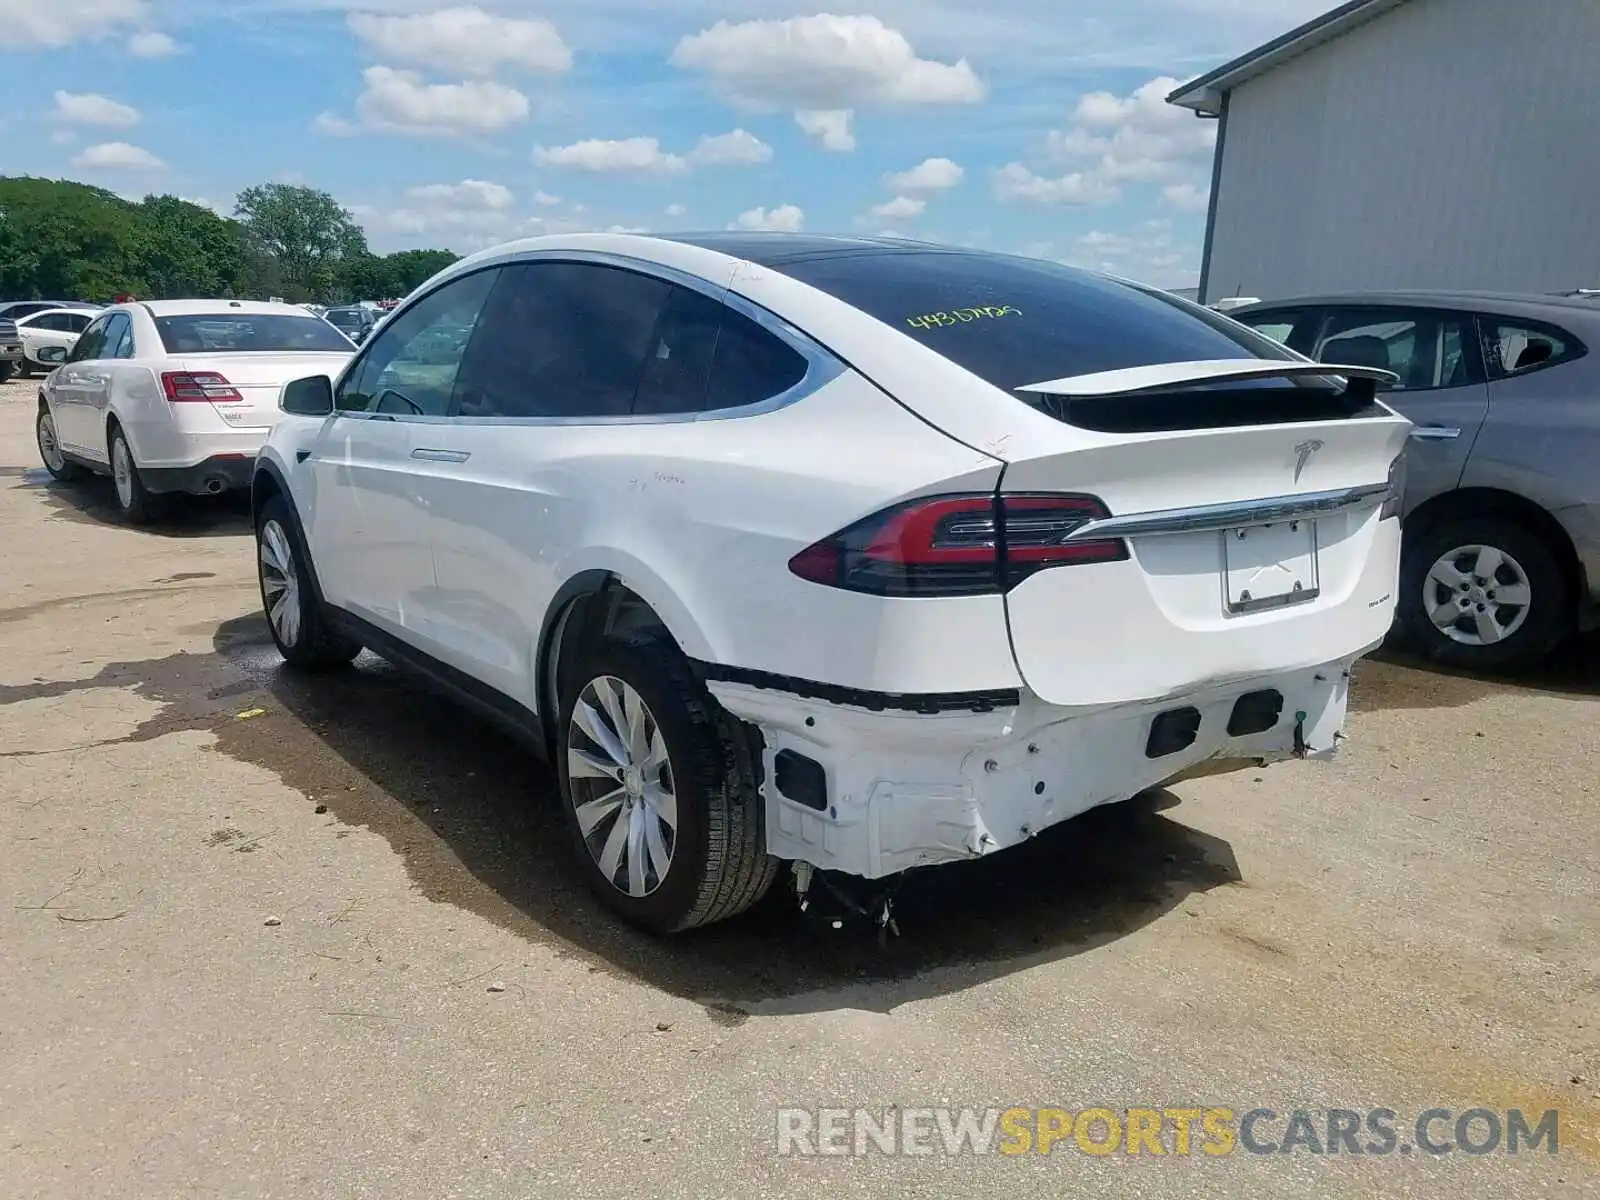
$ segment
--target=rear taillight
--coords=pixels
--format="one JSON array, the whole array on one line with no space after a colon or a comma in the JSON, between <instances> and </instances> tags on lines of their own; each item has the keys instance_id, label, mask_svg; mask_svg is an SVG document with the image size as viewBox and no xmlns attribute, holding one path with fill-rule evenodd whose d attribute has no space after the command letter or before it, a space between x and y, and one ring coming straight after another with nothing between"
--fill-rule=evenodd
<instances>
[{"instance_id":1,"label":"rear taillight","mask_svg":"<svg viewBox=\"0 0 1600 1200\"><path fill-rule=\"evenodd\" d=\"M1387 480L1387 488L1379 519L1398 518L1402 516L1407 473L1405 456L1402 452L1392 463L1389 469Z\"/></svg>"},{"instance_id":2,"label":"rear taillight","mask_svg":"<svg viewBox=\"0 0 1600 1200\"><path fill-rule=\"evenodd\" d=\"M1091 496L1043 494L1002 496L978 495L944 496L911 501L877 513L799 552L788 563L793 574L818 584L877 595L896 596L966 596L1004 592L1032 574L1052 567L1126 559L1129 551L1121 539L1096 539L1069 543L1068 537L1088 522L1109 515L1103 503Z\"/></svg>"},{"instance_id":3,"label":"rear taillight","mask_svg":"<svg viewBox=\"0 0 1600 1200\"><path fill-rule=\"evenodd\" d=\"M162 372L161 381L166 397L171 402L243 401L243 397L222 374L214 372Z\"/></svg>"}]
</instances>

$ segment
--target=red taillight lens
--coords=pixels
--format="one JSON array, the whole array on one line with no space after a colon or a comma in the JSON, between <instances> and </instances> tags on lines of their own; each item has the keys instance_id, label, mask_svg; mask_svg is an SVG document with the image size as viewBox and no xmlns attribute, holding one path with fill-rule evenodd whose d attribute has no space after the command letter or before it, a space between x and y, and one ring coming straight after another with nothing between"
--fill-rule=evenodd
<instances>
[{"instance_id":1,"label":"red taillight lens","mask_svg":"<svg viewBox=\"0 0 1600 1200\"><path fill-rule=\"evenodd\" d=\"M1120 538L1069 542L1065 539L1088 522L1108 515L1103 503L1091 496L1043 494L998 496L982 495L945 496L912 501L881 512L807 548L789 560L792 573L817 584L877 595L900 596L965 596L1004 592L1037 571L1059 566L1126 559L1127 547Z\"/></svg>"},{"instance_id":2,"label":"red taillight lens","mask_svg":"<svg viewBox=\"0 0 1600 1200\"><path fill-rule=\"evenodd\" d=\"M243 397L222 374L214 372L162 372L161 381L166 397L171 402L243 401Z\"/></svg>"}]
</instances>

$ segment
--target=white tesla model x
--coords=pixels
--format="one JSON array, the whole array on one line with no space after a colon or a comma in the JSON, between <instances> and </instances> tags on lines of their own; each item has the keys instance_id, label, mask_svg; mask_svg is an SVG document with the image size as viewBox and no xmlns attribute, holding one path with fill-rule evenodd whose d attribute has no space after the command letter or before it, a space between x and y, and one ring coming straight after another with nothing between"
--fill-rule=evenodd
<instances>
[{"instance_id":1,"label":"white tesla model x","mask_svg":"<svg viewBox=\"0 0 1600 1200\"><path fill-rule=\"evenodd\" d=\"M706 924L750 906L790 861L802 887L818 868L870 879L1003 850L1071 816L1221 761L1328 755L1344 720L1350 664L1384 638L1394 612L1401 454L1409 424L1375 399L1387 371L1313 364L1227 318L1149 287L1030 259L889 240L730 234L665 238L598 234L518 241L461 260L416 291L339 374L291 382L253 481L262 597L280 652L298 668L346 664L364 647L421 669L462 699L525 733L555 761L573 842L601 895L628 920L662 931Z\"/></svg>"}]
</instances>

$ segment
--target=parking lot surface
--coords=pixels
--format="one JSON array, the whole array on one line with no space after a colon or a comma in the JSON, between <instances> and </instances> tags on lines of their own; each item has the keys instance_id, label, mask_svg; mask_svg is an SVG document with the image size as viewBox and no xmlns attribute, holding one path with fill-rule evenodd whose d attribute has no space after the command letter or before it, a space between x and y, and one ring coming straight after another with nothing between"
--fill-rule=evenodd
<instances>
[{"instance_id":1,"label":"parking lot surface","mask_svg":"<svg viewBox=\"0 0 1600 1200\"><path fill-rule=\"evenodd\" d=\"M1333 765L1295 764L1197 781L1069 823L1019 851L912 880L900 901L898 940L809 920L781 890L750 917L666 942L623 930L591 899L567 853L550 774L524 749L367 655L351 673L306 680L281 672L259 612L247 508L239 502L192 502L152 531L117 526L103 480L65 488L48 480L33 445L34 385L14 380L0 392L0 1196L677 1197L1594 1196L1600 1180L1600 757L1595 738L1600 650L1580 643L1536 679L1513 684L1454 677L1389 660L1359 667L1346 752ZM1291 1111L1395 1109L1402 1144L1426 1109L1559 1112L1559 1153L1388 1153L1085 1154L1068 1138L1049 1155L780 1156L775 1134L779 1106L897 1109L938 1106L1274 1109L1257 1138L1280 1141Z\"/></svg>"}]
</instances>

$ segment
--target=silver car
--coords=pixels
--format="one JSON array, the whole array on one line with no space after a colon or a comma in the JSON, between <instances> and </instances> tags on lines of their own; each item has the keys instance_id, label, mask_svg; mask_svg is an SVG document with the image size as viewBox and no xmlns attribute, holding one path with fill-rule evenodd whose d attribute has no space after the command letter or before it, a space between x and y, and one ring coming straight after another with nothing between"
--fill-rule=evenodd
<instances>
[{"instance_id":1,"label":"silver car","mask_svg":"<svg viewBox=\"0 0 1600 1200\"><path fill-rule=\"evenodd\" d=\"M1316 360L1387 368L1400 375L1400 384L1382 398L1415 423L1406 457L1405 529L1398 614L1401 634L1434 660L1474 669L1516 668L1542 661L1571 632L1600 626L1600 302L1590 298L1435 292L1336 294L1272 301L1235 309L1228 315Z\"/></svg>"}]
</instances>

